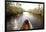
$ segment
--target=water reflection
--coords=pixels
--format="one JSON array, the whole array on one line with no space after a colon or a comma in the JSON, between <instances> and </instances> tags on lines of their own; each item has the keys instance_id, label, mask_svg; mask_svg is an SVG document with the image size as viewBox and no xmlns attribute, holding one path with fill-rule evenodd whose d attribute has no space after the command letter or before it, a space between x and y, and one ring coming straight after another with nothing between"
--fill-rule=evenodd
<instances>
[{"instance_id":1,"label":"water reflection","mask_svg":"<svg viewBox=\"0 0 46 32\"><path fill-rule=\"evenodd\" d=\"M28 19L31 18L32 20L33 16L34 15L32 15L28 12L23 12L23 17L24 19Z\"/></svg>"},{"instance_id":2,"label":"water reflection","mask_svg":"<svg viewBox=\"0 0 46 32\"><path fill-rule=\"evenodd\" d=\"M33 29L38 28L42 28L43 27L42 23L43 25L43 19L40 15L40 17L36 15L31 14L28 12L22 12L24 13L18 16L20 17L12 17L10 21L11 22L7 22L8 24L7 25L9 26L7 26L9 30L16 30L20 30L23 24L26 19L29 20L29 25L31 22L32 28ZM10 24L9 25L9 23L10 23ZM13 29L11 29L11 28L12 28Z\"/></svg>"}]
</instances>

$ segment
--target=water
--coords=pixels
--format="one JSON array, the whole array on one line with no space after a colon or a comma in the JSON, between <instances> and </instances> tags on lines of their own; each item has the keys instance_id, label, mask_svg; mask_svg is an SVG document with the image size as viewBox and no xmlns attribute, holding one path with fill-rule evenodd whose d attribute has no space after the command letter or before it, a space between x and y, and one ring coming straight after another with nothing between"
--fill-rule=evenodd
<instances>
[{"instance_id":1,"label":"water","mask_svg":"<svg viewBox=\"0 0 46 32\"><path fill-rule=\"evenodd\" d=\"M11 17L11 18L7 23L7 29L10 30L20 30L23 23L26 19L30 21L28 22L31 23L33 28L31 29L42 28L43 28L43 17L39 15L35 15L27 12L23 12L23 14L22 14L17 17Z\"/></svg>"}]
</instances>

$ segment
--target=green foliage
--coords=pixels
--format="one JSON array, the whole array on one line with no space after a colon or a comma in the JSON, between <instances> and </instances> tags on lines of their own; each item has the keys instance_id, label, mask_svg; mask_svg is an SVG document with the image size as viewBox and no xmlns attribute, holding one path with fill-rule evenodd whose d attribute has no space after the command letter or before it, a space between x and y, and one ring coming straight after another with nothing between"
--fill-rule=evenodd
<instances>
[{"instance_id":1,"label":"green foliage","mask_svg":"<svg viewBox=\"0 0 46 32\"><path fill-rule=\"evenodd\" d=\"M38 8L30 9L27 11L24 10L23 8L14 6L9 6L13 4L10 3L6 3L6 10L8 13L15 14L22 14L23 12L29 12L34 14L38 14L43 15L43 9L42 8Z\"/></svg>"},{"instance_id":2,"label":"green foliage","mask_svg":"<svg viewBox=\"0 0 46 32\"><path fill-rule=\"evenodd\" d=\"M12 14L22 14L24 10L20 7L12 6L10 6L10 5L6 7L6 11Z\"/></svg>"},{"instance_id":3,"label":"green foliage","mask_svg":"<svg viewBox=\"0 0 46 32\"><path fill-rule=\"evenodd\" d=\"M34 14L38 14L42 15L43 13L43 9L42 8L38 9L40 8L35 8L31 10L31 9L28 10L29 12Z\"/></svg>"}]
</instances>

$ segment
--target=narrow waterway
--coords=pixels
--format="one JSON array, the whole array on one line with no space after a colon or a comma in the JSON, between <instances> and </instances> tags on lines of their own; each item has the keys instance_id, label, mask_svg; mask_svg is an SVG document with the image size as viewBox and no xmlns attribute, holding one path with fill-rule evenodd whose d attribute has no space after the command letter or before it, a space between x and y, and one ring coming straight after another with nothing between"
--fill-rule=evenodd
<instances>
[{"instance_id":1,"label":"narrow waterway","mask_svg":"<svg viewBox=\"0 0 46 32\"><path fill-rule=\"evenodd\" d=\"M31 13L27 12L23 12L23 14L22 14L17 17L13 16L15 17L12 16L8 22L7 20L7 30L20 30L23 23L26 19L29 20L29 21L32 25L33 28L31 29L43 28L43 16L37 15L35 15Z\"/></svg>"}]
</instances>

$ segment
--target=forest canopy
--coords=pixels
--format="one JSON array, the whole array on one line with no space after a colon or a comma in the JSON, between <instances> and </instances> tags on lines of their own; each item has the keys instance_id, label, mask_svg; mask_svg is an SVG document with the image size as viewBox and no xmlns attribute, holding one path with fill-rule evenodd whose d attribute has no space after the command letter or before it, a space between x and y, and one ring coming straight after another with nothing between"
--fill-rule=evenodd
<instances>
[{"instance_id":1,"label":"forest canopy","mask_svg":"<svg viewBox=\"0 0 46 32\"><path fill-rule=\"evenodd\" d=\"M17 14L22 14L23 12L29 12L34 14L40 14L40 15L43 15L43 8L38 8L39 7L32 9L30 8L30 9L28 9L28 11L26 11L22 7L12 6L12 4L11 3L6 4L6 12L11 14L16 14L17 15ZM11 5L11 6L10 6Z\"/></svg>"}]
</instances>

